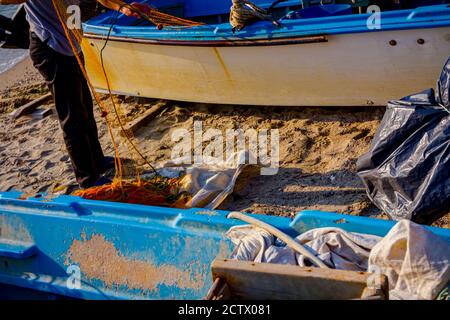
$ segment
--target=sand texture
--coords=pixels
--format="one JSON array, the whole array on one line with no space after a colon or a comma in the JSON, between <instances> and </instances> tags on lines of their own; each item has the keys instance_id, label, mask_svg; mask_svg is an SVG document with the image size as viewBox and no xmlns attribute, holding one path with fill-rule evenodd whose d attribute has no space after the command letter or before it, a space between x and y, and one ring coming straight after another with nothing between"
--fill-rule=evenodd
<instances>
[{"instance_id":1,"label":"sand texture","mask_svg":"<svg viewBox=\"0 0 450 320\"><path fill-rule=\"evenodd\" d=\"M175 129L185 128L192 133L194 121L203 121L204 130L211 128L222 130L231 129L278 129L280 134L280 172L274 176L261 176L256 168L246 170L238 181L235 191L222 205L221 209L243 211L293 217L295 213L305 209L333 211L350 214L386 218L368 199L363 186L355 171L356 160L367 151L384 113L384 108L298 108L212 105L119 97L115 100L121 106L123 122L128 122L140 116L154 104L164 104L157 117L135 132L135 141L149 162L157 164L169 160L174 145L171 136ZM30 62L26 60L0 77L0 191L19 190L29 193L44 192L62 194L72 191L75 183L69 159L66 154L61 131L55 115L38 120L26 116L14 121L7 116L9 112L48 91L37 74L30 67ZM113 155L114 151L104 121L96 112L101 142L106 154ZM118 143L122 156L132 156L126 147L127 143L121 138ZM448 215L437 222L439 226L450 227ZM117 121L113 121L115 136L119 137Z\"/></svg>"}]
</instances>

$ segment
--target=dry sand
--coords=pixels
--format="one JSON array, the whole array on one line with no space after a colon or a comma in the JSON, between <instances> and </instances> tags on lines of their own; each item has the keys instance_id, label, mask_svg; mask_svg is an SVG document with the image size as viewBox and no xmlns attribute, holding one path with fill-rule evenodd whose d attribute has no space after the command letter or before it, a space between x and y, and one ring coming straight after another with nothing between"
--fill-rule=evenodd
<instances>
[{"instance_id":1,"label":"dry sand","mask_svg":"<svg viewBox=\"0 0 450 320\"><path fill-rule=\"evenodd\" d=\"M166 106L155 119L135 133L136 142L150 162L159 163L170 160L173 143L170 135L175 129L184 128L192 132L194 120L203 121L204 129L279 129L281 142L280 149L281 168L277 176L260 176L256 170L248 170L240 177L235 191L220 208L227 210L237 210L265 214L272 214L291 217L301 210L310 209L333 211L349 214L386 218L367 198L364 187L355 172L356 159L366 152L384 113L384 108L301 108L225 106L150 100L144 102L122 97L117 99L123 111L126 122L136 118L155 103L162 103ZM19 190L29 193L45 192L54 193L68 193L75 183L69 160L66 154L58 121L54 115L40 120L24 117L14 122L8 116L8 112L28 101L43 94L47 90L42 82L35 83L39 77L31 68L27 60L0 77L0 142L0 191ZM113 150L103 120L98 117L100 138L106 154L113 155ZM437 222L439 226L450 227L448 215ZM127 155L126 142L120 141L121 155Z\"/></svg>"}]
</instances>

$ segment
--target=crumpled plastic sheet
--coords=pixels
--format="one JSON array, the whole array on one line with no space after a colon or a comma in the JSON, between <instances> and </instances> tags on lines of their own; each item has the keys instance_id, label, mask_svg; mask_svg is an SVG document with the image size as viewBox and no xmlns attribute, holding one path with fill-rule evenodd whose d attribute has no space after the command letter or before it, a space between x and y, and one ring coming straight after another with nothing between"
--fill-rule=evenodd
<instances>
[{"instance_id":1,"label":"crumpled plastic sheet","mask_svg":"<svg viewBox=\"0 0 450 320\"><path fill-rule=\"evenodd\" d=\"M396 101L390 101L382 121L373 140L369 151L358 159L357 166L357 171L365 186L369 199L380 209L395 220L408 219L421 224L431 224L438 219L448 213L450 205L450 132L450 103L449 99L450 85L450 59L444 67L436 89L429 89Z\"/></svg>"}]
</instances>

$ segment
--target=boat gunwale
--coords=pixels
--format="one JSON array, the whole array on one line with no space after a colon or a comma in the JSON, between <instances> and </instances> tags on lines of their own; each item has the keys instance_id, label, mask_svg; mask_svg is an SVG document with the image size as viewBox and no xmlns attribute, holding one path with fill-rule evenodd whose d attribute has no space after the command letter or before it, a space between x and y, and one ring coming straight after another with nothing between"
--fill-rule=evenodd
<instances>
[{"instance_id":1,"label":"boat gunwale","mask_svg":"<svg viewBox=\"0 0 450 320\"><path fill-rule=\"evenodd\" d=\"M223 40L183 40L161 39L149 39L129 37L110 36L110 37L103 35L88 33L86 33L82 36L87 39L100 40L107 40L121 42L144 44L188 46L195 47L227 47L250 46L271 46L297 44L318 43L323 43L328 42L328 35L324 34L320 35L306 36L295 37L254 39L230 40L225 39Z\"/></svg>"},{"instance_id":2,"label":"boat gunwale","mask_svg":"<svg viewBox=\"0 0 450 320\"><path fill-rule=\"evenodd\" d=\"M256 24L247 28L246 32L236 35L232 33L227 23L209 25L192 28L170 28L161 32L154 27L145 27L97 24L87 22L83 24L83 30L86 38L97 39L112 39L116 41L150 44L182 45L191 46L231 46L292 44L310 42L308 38L347 34L368 33L403 30L450 27L450 10L448 5L422 7L412 10L402 10L382 13L382 22L380 28L372 29L368 28L368 20L371 14L366 14L319 18L300 20L283 21L285 28L275 29L267 25Z\"/></svg>"}]
</instances>

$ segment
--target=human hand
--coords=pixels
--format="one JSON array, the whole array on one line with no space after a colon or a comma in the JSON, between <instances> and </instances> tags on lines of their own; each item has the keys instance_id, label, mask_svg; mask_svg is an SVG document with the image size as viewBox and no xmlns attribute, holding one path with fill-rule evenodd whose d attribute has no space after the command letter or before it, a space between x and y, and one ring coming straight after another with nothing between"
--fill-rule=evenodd
<instances>
[{"instance_id":1,"label":"human hand","mask_svg":"<svg viewBox=\"0 0 450 320\"><path fill-rule=\"evenodd\" d=\"M152 9L152 7L147 4L143 4L135 2L132 2L130 6L126 6L121 9L121 13L129 17L142 18L140 13L138 12L142 12L144 14L148 14ZM133 8L135 9L137 10L133 10Z\"/></svg>"},{"instance_id":2,"label":"human hand","mask_svg":"<svg viewBox=\"0 0 450 320\"><path fill-rule=\"evenodd\" d=\"M126 6L125 6L120 9L120 11L121 13L128 17L130 17L141 18L140 14L133 10L130 7Z\"/></svg>"}]
</instances>

